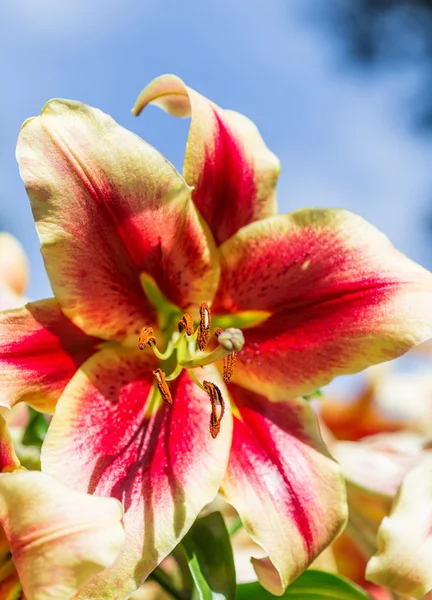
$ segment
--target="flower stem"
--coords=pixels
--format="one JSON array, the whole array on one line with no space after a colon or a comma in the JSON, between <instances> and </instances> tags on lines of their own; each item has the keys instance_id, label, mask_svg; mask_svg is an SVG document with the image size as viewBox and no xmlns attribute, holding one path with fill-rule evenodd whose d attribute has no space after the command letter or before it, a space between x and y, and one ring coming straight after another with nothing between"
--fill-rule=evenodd
<instances>
[{"instance_id":1,"label":"flower stem","mask_svg":"<svg viewBox=\"0 0 432 600\"><path fill-rule=\"evenodd\" d=\"M155 581L168 593L177 600L185 600L185 596L183 595L182 591L177 589L172 583L169 578L164 571L160 567L156 567L152 573L149 578Z\"/></svg>"},{"instance_id":2,"label":"flower stem","mask_svg":"<svg viewBox=\"0 0 432 600\"><path fill-rule=\"evenodd\" d=\"M228 528L228 532L230 537L233 536L236 532L242 528L243 524L240 517L238 516L234 521Z\"/></svg>"}]
</instances>

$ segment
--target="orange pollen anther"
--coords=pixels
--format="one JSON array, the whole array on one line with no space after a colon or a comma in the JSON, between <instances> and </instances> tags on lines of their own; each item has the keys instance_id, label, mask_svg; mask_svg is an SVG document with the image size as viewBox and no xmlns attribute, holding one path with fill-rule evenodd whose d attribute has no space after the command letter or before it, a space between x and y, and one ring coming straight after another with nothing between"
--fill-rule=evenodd
<instances>
[{"instance_id":1,"label":"orange pollen anther","mask_svg":"<svg viewBox=\"0 0 432 600\"><path fill-rule=\"evenodd\" d=\"M229 383L233 375L234 368L236 360L236 352L232 353L224 358L223 373L223 378L225 383ZM213 329L214 335L218 338L223 331L223 329L217 327Z\"/></svg>"},{"instance_id":2,"label":"orange pollen anther","mask_svg":"<svg viewBox=\"0 0 432 600\"><path fill-rule=\"evenodd\" d=\"M180 333L184 330L188 336L192 336L194 329L193 320L189 314L185 313L182 317L182 318L178 323L178 329Z\"/></svg>"},{"instance_id":3,"label":"orange pollen anther","mask_svg":"<svg viewBox=\"0 0 432 600\"><path fill-rule=\"evenodd\" d=\"M144 349L146 345L152 343L156 344L156 339L153 328L149 327L144 327L141 331L139 338L139 347L142 351Z\"/></svg>"},{"instance_id":4,"label":"orange pollen anther","mask_svg":"<svg viewBox=\"0 0 432 600\"><path fill-rule=\"evenodd\" d=\"M206 301L202 301L200 307L200 322L198 330L197 341L198 346L199 350L204 351L208 343L210 335L211 321L211 314L210 309Z\"/></svg>"},{"instance_id":5,"label":"orange pollen anther","mask_svg":"<svg viewBox=\"0 0 432 600\"><path fill-rule=\"evenodd\" d=\"M224 358L223 371L223 378L225 383L229 383L230 382L233 375L235 363L236 361L236 352L233 352L233 353L229 355Z\"/></svg>"},{"instance_id":6,"label":"orange pollen anther","mask_svg":"<svg viewBox=\"0 0 432 600\"><path fill-rule=\"evenodd\" d=\"M213 382L203 381L203 385L210 398L212 410L211 411L209 427L212 438L215 439L219 433L220 429L220 424L225 411L225 404L220 390ZM220 410L217 408L220 407Z\"/></svg>"},{"instance_id":7,"label":"orange pollen anther","mask_svg":"<svg viewBox=\"0 0 432 600\"><path fill-rule=\"evenodd\" d=\"M153 378L156 383L160 393L164 401L171 405L173 402L171 394L168 385L166 381L166 374L159 368L153 371Z\"/></svg>"}]
</instances>

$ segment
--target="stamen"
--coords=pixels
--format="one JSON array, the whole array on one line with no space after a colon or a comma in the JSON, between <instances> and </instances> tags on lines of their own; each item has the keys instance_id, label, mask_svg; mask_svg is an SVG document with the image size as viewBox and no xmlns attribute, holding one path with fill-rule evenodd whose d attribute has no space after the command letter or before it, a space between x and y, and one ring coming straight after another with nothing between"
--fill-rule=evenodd
<instances>
[{"instance_id":1,"label":"stamen","mask_svg":"<svg viewBox=\"0 0 432 600\"><path fill-rule=\"evenodd\" d=\"M202 301L200 307L200 322L198 330L197 342L198 346L201 351L205 350L209 340L210 335L211 321L211 314L210 309L206 301Z\"/></svg>"},{"instance_id":2,"label":"stamen","mask_svg":"<svg viewBox=\"0 0 432 600\"><path fill-rule=\"evenodd\" d=\"M147 346L145 345L150 345L150 343L152 343L156 344L156 339L153 328L149 327L144 327L141 331L139 338L139 346L140 350L142 350Z\"/></svg>"},{"instance_id":3,"label":"stamen","mask_svg":"<svg viewBox=\"0 0 432 600\"><path fill-rule=\"evenodd\" d=\"M156 383L160 393L164 401L171 405L173 402L171 394L168 385L166 381L166 376L164 372L159 368L153 371L153 378Z\"/></svg>"},{"instance_id":4,"label":"stamen","mask_svg":"<svg viewBox=\"0 0 432 600\"><path fill-rule=\"evenodd\" d=\"M217 339L219 336L223 331L223 329L219 327L217 327L213 329L213 333Z\"/></svg>"},{"instance_id":5,"label":"stamen","mask_svg":"<svg viewBox=\"0 0 432 600\"><path fill-rule=\"evenodd\" d=\"M190 336L192 335L194 330L193 321L190 315L186 313L182 316L182 318L178 323L178 327L180 334L184 329L186 333L186 335Z\"/></svg>"},{"instance_id":6,"label":"stamen","mask_svg":"<svg viewBox=\"0 0 432 600\"><path fill-rule=\"evenodd\" d=\"M233 353L229 355L224 358L223 371L223 378L225 383L229 383L230 382L233 375L234 368L236 360L236 352L233 352Z\"/></svg>"},{"instance_id":7,"label":"stamen","mask_svg":"<svg viewBox=\"0 0 432 600\"><path fill-rule=\"evenodd\" d=\"M206 391L210 398L212 408L211 413L209 427L212 438L215 439L220 431L220 425L225 409L225 404L220 390L213 382L203 381L203 385ZM218 416L218 406L220 406L220 412Z\"/></svg>"}]
</instances>

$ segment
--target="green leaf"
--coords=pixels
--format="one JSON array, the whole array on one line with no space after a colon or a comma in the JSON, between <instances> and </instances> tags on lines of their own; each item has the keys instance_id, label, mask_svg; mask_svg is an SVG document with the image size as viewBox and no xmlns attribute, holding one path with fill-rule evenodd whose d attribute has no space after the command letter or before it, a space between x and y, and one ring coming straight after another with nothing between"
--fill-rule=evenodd
<instances>
[{"instance_id":1,"label":"green leaf","mask_svg":"<svg viewBox=\"0 0 432 600\"><path fill-rule=\"evenodd\" d=\"M347 579L323 571L311 570L307 570L296 580L288 588L283 595L278 597L283 599L298 600L371 600L371 597L358 587ZM270 600L276 597L268 592L257 582L242 584L238 585L237 590L236 600Z\"/></svg>"},{"instance_id":2,"label":"green leaf","mask_svg":"<svg viewBox=\"0 0 432 600\"><path fill-rule=\"evenodd\" d=\"M48 423L46 417L29 406L29 421L22 439L22 444L26 446L38 446L40 447L45 437L48 427Z\"/></svg>"},{"instance_id":3,"label":"green leaf","mask_svg":"<svg viewBox=\"0 0 432 600\"><path fill-rule=\"evenodd\" d=\"M223 517L218 511L197 520L182 542L191 574L199 594L200 600L235 600L236 594L236 580L233 556L230 539Z\"/></svg>"}]
</instances>

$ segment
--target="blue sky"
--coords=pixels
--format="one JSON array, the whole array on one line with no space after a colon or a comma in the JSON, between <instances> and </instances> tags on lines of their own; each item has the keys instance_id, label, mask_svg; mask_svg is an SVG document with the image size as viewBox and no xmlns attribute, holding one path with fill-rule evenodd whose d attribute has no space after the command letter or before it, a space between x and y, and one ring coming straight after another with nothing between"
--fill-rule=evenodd
<instances>
[{"instance_id":1,"label":"blue sky","mask_svg":"<svg viewBox=\"0 0 432 600\"><path fill-rule=\"evenodd\" d=\"M304 16L314 0L184 0L180 3L172 0L4 0L0 4L0 54L3 58L2 73L0 160L0 224L21 239L31 259L30 298L51 296L40 254L29 205L14 158L15 141L20 125L28 117L39 113L44 103L53 96L79 99L109 112L123 125L130 128L161 150L180 170L188 124L149 107L138 120L129 111L142 87L156 75L171 71L222 106L243 112L255 121L269 147L281 158L282 172L278 188L279 209L282 213L305 206L336 206L354 209L387 233L398 247L424 265L432 267L432 243L421 221L428 210L432 193L431 142L410 132L405 123L401 98L408 98L417 76L415 71L369 74L341 67L337 45L331 37Z\"/></svg>"}]
</instances>

